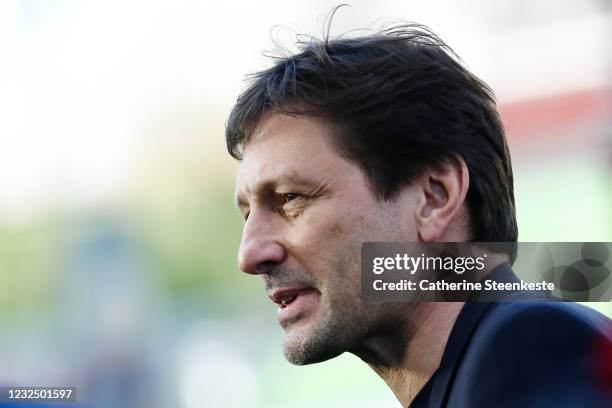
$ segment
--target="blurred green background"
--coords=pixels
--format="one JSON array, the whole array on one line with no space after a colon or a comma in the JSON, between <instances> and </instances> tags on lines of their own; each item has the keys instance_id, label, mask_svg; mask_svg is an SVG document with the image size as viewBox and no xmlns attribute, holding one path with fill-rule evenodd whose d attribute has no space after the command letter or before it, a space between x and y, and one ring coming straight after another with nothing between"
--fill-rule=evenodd
<instances>
[{"instance_id":1,"label":"blurred green background","mask_svg":"<svg viewBox=\"0 0 612 408\"><path fill-rule=\"evenodd\" d=\"M323 364L295 368L283 360L273 304L267 300L260 280L239 273L235 259L243 223L233 205L233 184L237 166L224 150L224 123L247 73L267 67L271 62L260 53L273 48L270 33L288 43L297 31L321 35L325 16L337 3L329 1L301 2L209 2L205 1L107 2L25 0L0 2L0 113L0 382L4 385L77 385L80 400L96 407L374 407L399 405L380 379L355 357L346 355ZM450 1L355 2L337 13L331 32L338 34L381 20L405 19L427 24L456 50L470 69L491 85L498 97L513 157L520 241L612 241L612 102L610 40L612 32L612 3L604 1ZM609 302L589 305L612 316Z\"/></svg>"}]
</instances>

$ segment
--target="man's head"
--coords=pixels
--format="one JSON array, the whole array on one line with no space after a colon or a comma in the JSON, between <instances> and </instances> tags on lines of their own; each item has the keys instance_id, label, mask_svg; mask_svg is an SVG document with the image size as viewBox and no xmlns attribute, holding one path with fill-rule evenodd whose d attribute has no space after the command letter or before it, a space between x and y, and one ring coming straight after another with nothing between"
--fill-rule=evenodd
<instances>
[{"instance_id":1,"label":"man's head","mask_svg":"<svg viewBox=\"0 0 612 408\"><path fill-rule=\"evenodd\" d=\"M410 323L408 314L398 306L365 306L359 299L359 252L362 241L517 241L510 156L491 90L454 60L452 51L429 31L416 25L391 29L365 37L305 43L298 55L279 59L271 69L256 74L249 88L241 95L229 119L226 136L229 153L241 161L237 192L240 207L246 219L239 257L241 270L263 276L269 295L279 304L279 320L285 331L285 354L290 361L300 364L321 361L357 347L379 332Z\"/></svg>"}]
</instances>

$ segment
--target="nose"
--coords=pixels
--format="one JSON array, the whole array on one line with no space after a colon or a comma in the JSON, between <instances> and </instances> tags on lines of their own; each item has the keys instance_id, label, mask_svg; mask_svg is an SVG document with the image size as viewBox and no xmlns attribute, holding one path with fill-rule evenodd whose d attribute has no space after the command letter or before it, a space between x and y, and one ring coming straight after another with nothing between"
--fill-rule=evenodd
<instances>
[{"instance_id":1,"label":"nose","mask_svg":"<svg viewBox=\"0 0 612 408\"><path fill-rule=\"evenodd\" d=\"M244 226L242 238L238 254L238 263L241 270L246 273L251 274L266 274L275 266L282 263L285 259L286 255L286 250L280 242L278 228L275 227L273 220L265 217L260 213L252 210Z\"/></svg>"}]
</instances>

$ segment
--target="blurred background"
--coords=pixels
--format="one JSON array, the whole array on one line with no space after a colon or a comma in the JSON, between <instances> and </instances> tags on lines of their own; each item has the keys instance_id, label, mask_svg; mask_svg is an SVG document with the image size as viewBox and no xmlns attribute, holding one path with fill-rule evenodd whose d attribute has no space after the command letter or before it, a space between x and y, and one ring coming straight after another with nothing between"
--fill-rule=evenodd
<instances>
[{"instance_id":1,"label":"blurred background","mask_svg":"<svg viewBox=\"0 0 612 408\"><path fill-rule=\"evenodd\" d=\"M323 34L325 17L338 1L128 1L4 0L0 4L0 385L76 385L79 400L89 407L400 407L382 381L355 357L347 355L322 364L295 368L284 361L274 305L266 299L261 281L239 273L235 259L243 223L233 205L233 180L238 166L225 151L224 124L247 74L270 66L262 52L274 48L271 33L288 44L296 33ZM512 153L521 241L612 241L612 2L607 0L407 1L353 1L334 16L332 35L400 19L426 24L451 45L470 69L496 90ZM589 304L612 316L610 304Z\"/></svg>"}]
</instances>

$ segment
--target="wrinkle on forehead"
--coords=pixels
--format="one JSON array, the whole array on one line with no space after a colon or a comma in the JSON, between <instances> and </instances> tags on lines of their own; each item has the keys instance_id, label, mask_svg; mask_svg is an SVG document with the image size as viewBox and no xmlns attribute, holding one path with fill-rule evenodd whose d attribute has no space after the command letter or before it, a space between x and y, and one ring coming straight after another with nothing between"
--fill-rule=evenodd
<instances>
[{"instance_id":1,"label":"wrinkle on forehead","mask_svg":"<svg viewBox=\"0 0 612 408\"><path fill-rule=\"evenodd\" d=\"M308 160L315 160L322 155L327 156L328 130L322 123L313 121L310 117L296 117L280 114L270 114L265 118L244 147L237 180L238 185L246 173L255 180L263 175L268 176L291 178L299 178L308 167L302 162L305 153L311 153ZM301 169L295 168L295 165L302 165ZM293 168L287 166L294 163Z\"/></svg>"}]
</instances>

